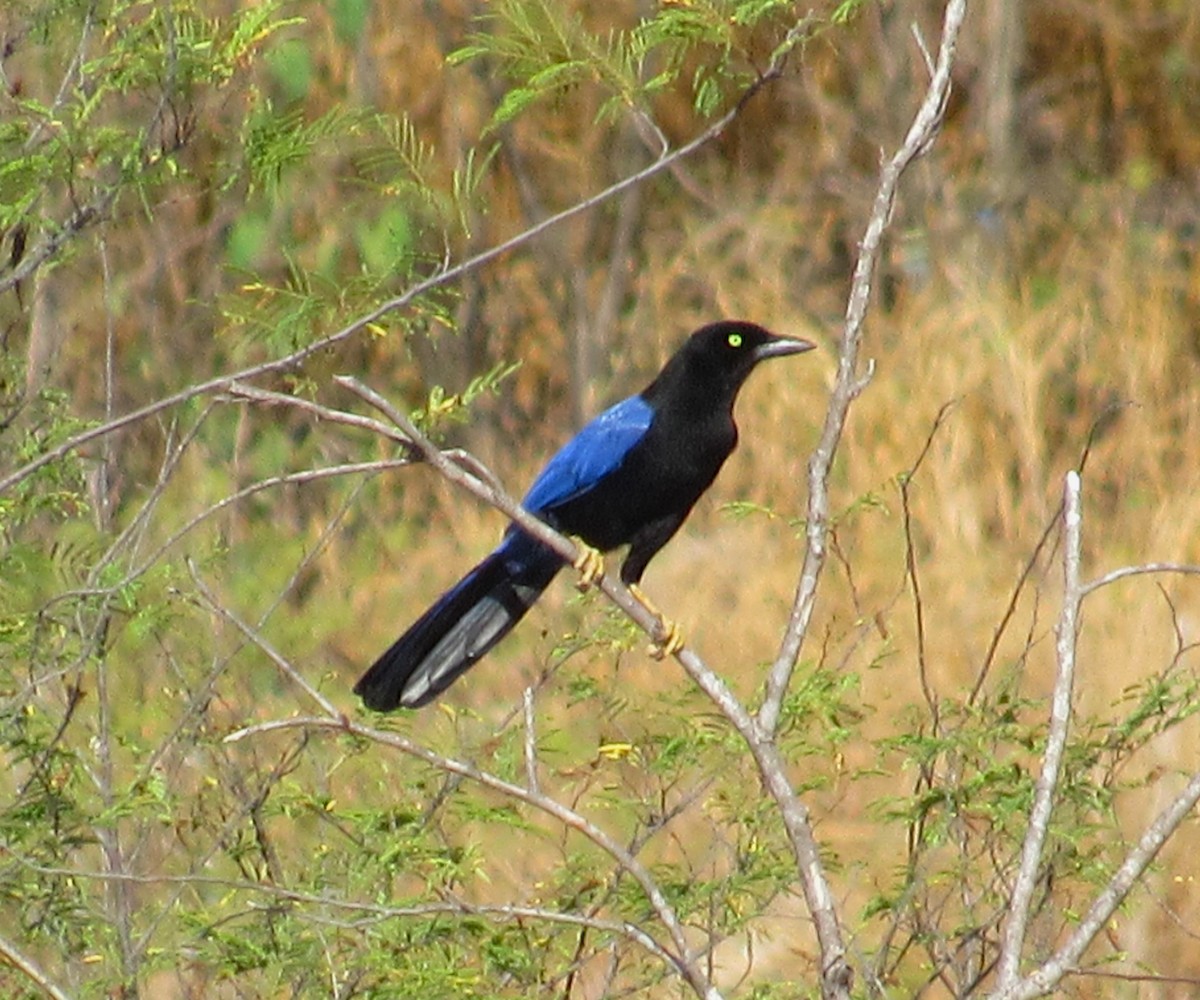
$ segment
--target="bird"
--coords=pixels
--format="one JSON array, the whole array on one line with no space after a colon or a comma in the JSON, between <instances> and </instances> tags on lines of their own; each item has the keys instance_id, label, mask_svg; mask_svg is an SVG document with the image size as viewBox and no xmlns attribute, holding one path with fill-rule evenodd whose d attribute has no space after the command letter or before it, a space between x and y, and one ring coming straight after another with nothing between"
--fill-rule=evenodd
<instances>
[{"instance_id":1,"label":"bird","mask_svg":"<svg viewBox=\"0 0 1200 1000\"><path fill-rule=\"evenodd\" d=\"M580 543L581 586L593 582L604 572L601 554L628 545L619 578L660 619L669 653L683 645L677 631L645 597L638 586L650 560L673 537L736 446L739 436L733 413L736 396L752 370L763 360L811 351L816 345L806 339L778 335L753 322L725 320L704 325L689 336L645 389L608 408L589 422L551 458L522 499L523 509ZM353 689L368 708L378 711L420 707L435 699L511 631L568 561L513 523L495 549L430 606L363 674Z\"/></svg>"}]
</instances>

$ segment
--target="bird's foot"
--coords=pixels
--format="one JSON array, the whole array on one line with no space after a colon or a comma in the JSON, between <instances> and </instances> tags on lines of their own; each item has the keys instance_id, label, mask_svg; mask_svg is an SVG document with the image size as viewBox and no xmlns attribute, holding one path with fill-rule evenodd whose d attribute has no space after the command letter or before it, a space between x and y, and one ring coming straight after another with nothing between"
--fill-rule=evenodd
<instances>
[{"instance_id":1,"label":"bird's foot","mask_svg":"<svg viewBox=\"0 0 1200 1000\"><path fill-rule=\"evenodd\" d=\"M604 562L602 553L579 538L573 536L572 539L579 550L579 554L573 564L574 568L581 574L575 585L580 592L585 592L604 575Z\"/></svg>"},{"instance_id":2,"label":"bird's foot","mask_svg":"<svg viewBox=\"0 0 1200 1000\"><path fill-rule=\"evenodd\" d=\"M661 660L667 657L673 656L682 649L685 643L682 631L678 624L672 620L660 617L661 636L653 639L648 650L650 656L656 660Z\"/></svg>"},{"instance_id":3,"label":"bird's foot","mask_svg":"<svg viewBox=\"0 0 1200 1000\"><path fill-rule=\"evenodd\" d=\"M653 637L648 653L655 659L659 660L677 653L684 645L684 637L681 629L677 623L667 618L663 613L645 594L638 585L633 584L628 587L635 598L652 614L658 618L657 635Z\"/></svg>"}]
</instances>

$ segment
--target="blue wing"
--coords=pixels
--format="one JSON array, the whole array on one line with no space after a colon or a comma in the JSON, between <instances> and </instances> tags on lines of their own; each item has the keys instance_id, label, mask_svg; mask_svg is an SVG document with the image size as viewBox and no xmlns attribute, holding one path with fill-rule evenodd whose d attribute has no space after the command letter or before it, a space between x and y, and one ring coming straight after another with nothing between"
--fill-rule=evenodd
<instances>
[{"instance_id":1,"label":"blue wing","mask_svg":"<svg viewBox=\"0 0 1200 1000\"><path fill-rule=\"evenodd\" d=\"M524 497L522 504L529 511L539 513L570 500L591 488L620 466L629 452L644 436L652 422L654 409L640 396L633 396L609 408L587 424L552 457Z\"/></svg>"}]
</instances>

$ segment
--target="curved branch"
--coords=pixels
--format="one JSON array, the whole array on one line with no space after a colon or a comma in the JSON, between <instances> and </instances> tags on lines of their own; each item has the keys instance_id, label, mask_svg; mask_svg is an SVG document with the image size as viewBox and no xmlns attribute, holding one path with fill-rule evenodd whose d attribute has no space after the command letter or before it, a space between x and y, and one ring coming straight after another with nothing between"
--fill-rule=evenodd
<instances>
[{"instance_id":1,"label":"curved branch","mask_svg":"<svg viewBox=\"0 0 1200 1000\"><path fill-rule=\"evenodd\" d=\"M72 1000L71 996L52 980L47 975L35 961L24 954L13 944L4 937L0 937L0 957L30 980L47 996L57 1000Z\"/></svg>"},{"instance_id":2,"label":"curved branch","mask_svg":"<svg viewBox=\"0 0 1200 1000\"><path fill-rule=\"evenodd\" d=\"M1161 574L1200 575L1200 565L1168 562L1155 562L1139 565L1122 567L1111 571L1081 587L1081 595L1085 597L1102 588L1123 579L1140 575Z\"/></svg>"}]
</instances>

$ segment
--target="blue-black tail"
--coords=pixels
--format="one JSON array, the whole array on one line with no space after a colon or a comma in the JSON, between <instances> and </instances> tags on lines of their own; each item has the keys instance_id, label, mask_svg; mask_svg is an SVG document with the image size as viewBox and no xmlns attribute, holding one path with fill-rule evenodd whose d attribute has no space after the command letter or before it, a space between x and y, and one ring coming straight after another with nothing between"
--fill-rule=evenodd
<instances>
[{"instance_id":1,"label":"blue-black tail","mask_svg":"<svg viewBox=\"0 0 1200 1000\"><path fill-rule=\"evenodd\" d=\"M501 545L439 599L366 671L353 689L369 708L384 712L400 707L417 708L432 700L489 651L518 623L563 566L563 560L553 551L517 530L510 530Z\"/></svg>"}]
</instances>

